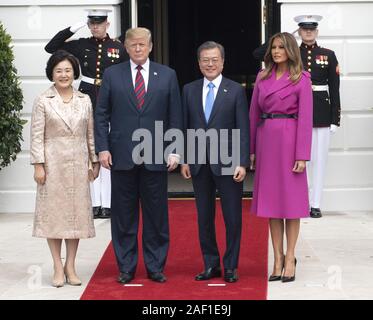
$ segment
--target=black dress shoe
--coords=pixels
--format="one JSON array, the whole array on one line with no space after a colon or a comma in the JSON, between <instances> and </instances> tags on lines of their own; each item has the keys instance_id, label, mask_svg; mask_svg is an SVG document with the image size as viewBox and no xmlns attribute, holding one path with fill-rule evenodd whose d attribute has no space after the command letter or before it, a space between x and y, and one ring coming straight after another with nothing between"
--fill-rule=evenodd
<instances>
[{"instance_id":1,"label":"black dress shoe","mask_svg":"<svg viewBox=\"0 0 373 320\"><path fill-rule=\"evenodd\" d=\"M111 209L109 208L102 208L101 211L100 218L102 219L106 219L110 218L111 214Z\"/></svg>"},{"instance_id":2,"label":"black dress shoe","mask_svg":"<svg viewBox=\"0 0 373 320\"><path fill-rule=\"evenodd\" d=\"M322 217L321 210L318 208L311 208L310 215L311 218L320 218Z\"/></svg>"},{"instance_id":3,"label":"black dress shoe","mask_svg":"<svg viewBox=\"0 0 373 320\"><path fill-rule=\"evenodd\" d=\"M125 284L130 283L134 278L134 273L128 272L121 272L118 277L117 281L120 283Z\"/></svg>"},{"instance_id":4,"label":"black dress shoe","mask_svg":"<svg viewBox=\"0 0 373 320\"><path fill-rule=\"evenodd\" d=\"M238 274L237 269L226 269L224 272L224 280L229 283L233 283L238 281Z\"/></svg>"},{"instance_id":5,"label":"black dress shoe","mask_svg":"<svg viewBox=\"0 0 373 320\"><path fill-rule=\"evenodd\" d=\"M95 207L93 207L92 210L93 214L93 218L96 219L100 217L101 211L101 207L97 206Z\"/></svg>"},{"instance_id":6,"label":"black dress shoe","mask_svg":"<svg viewBox=\"0 0 373 320\"><path fill-rule=\"evenodd\" d=\"M284 283L291 282L295 281L295 269L294 270L294 276L289 276L291 277L286 276L282 276L281 281ZM295 266L296 269L297 262L297 259L295 258L294 262Z\"/></svg>"},{"instance_id":7,"label":"black dress shoe","mask_svg":"<svg viewBox=\"0 0 373 320\"><path fill-rule=\"evenodd\" d=\"M166 282L167 278L165 276L162 272L155 272L151 273L148 273L148 278L153 281L155 282L162 283Z\"/></svg>"},{"instance_id":8,"label":"black dress shoe","mask_svg":"<svg viewBox=\"0 0 373 320\"><path fill-rule=\"evenodd\" d=\"M197 281L201 281L208 280L212 278L220 277L221 275L221 268L219 267L213 267L205 270L201 273L196 276L195 279Z\"/></svg>"}]
</instances>

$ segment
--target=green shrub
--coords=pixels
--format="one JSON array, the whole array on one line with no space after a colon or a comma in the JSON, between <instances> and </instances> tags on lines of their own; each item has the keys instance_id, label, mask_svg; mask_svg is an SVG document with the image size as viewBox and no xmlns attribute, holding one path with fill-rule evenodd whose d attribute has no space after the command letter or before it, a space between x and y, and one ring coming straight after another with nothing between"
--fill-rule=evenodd
<instances>
[{"instance_id":1,"label":"green shrub","mask_svg":"<svg viewBox=\"0 0 373 320\"><path fill-rule=\"evenodd\" d=\"M4 167L9 165L11 160L15 160L17 155L21 150L22 132L23 126L27 121L20 119L20 111L22 110L23 96L16 70L13 64L14 56L10 45L11 41L11 37L6 32L1 23L0 24L0 170Z\"/></svg>"}]
</instances>

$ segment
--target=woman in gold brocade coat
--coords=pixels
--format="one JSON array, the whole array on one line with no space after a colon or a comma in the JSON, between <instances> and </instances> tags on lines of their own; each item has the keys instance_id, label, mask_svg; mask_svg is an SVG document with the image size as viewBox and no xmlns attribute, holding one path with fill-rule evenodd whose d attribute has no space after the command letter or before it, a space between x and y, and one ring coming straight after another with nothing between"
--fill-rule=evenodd
<instances>
[{"instance_id":1,"label":"woman in gold brocade coat","mask_svg":"<svg viewBox=\"0 0 373 320\"><path fill-rule=\"evenodd\" d=\"M75 57L67 52L61 50L53 54L48 61L46 69L47 78L55 83L36 99L33 107L31 129L31 162L34 166L34 178L37 183L36 207L34 221L33 236L46 238L53 258L54 266L53 286L62 287L66 281L71 285L80 285L81 283L75 272L75 260L79 239L95 237L95 233L93 221L89 185L89 166L91 175L95 178L98 174L99 166L94 147L93 119L91 102L89 96L78 91L72 87L73 80L79 78L79 65ZM64 266L61 259L61 247L63 238L66 243L66 260Z\"/></svg>"}]
</instances>

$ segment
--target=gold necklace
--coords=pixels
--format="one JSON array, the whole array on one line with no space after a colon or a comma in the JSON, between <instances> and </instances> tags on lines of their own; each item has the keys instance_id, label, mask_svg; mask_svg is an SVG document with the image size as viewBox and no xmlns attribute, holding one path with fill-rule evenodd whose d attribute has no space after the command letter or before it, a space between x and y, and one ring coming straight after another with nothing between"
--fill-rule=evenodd
<instances>
[{"instance_id":1,"label":"gold necklace","mask_svg":"<svg viewBox=\"0 0 373 320\"><path fill-rule=\"evenodd\" d=\"M66 101L62 99L63 103L66 104L70 103L73 97L73 95L69 98L70 99Z\"/></svg>"}]
</instances>

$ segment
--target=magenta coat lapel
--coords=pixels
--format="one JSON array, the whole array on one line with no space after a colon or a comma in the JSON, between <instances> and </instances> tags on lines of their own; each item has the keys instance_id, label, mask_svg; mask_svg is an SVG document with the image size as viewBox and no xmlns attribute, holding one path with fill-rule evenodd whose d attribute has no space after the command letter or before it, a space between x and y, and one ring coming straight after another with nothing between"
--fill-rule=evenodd
<instances>
[{"instance_id":1,"label":"magenta coat lapel","mask_svg":"<svg viewBox=\"0 0 373 320\"><path fill-rule=\"evenodd\" d=\"M271 76L267 80L263 82L263 86L264 85L266 90L264 90L265 94L263 98L272 95L272 94L281 90L291 91L291 87L293 83L291 81L289 78L289 73L288 71L284 73L280 79L276 80L276 72L275 68L273 68ZM286 92L284 92L284 95L286 95Z\"/></svg>"}]
</instances>

